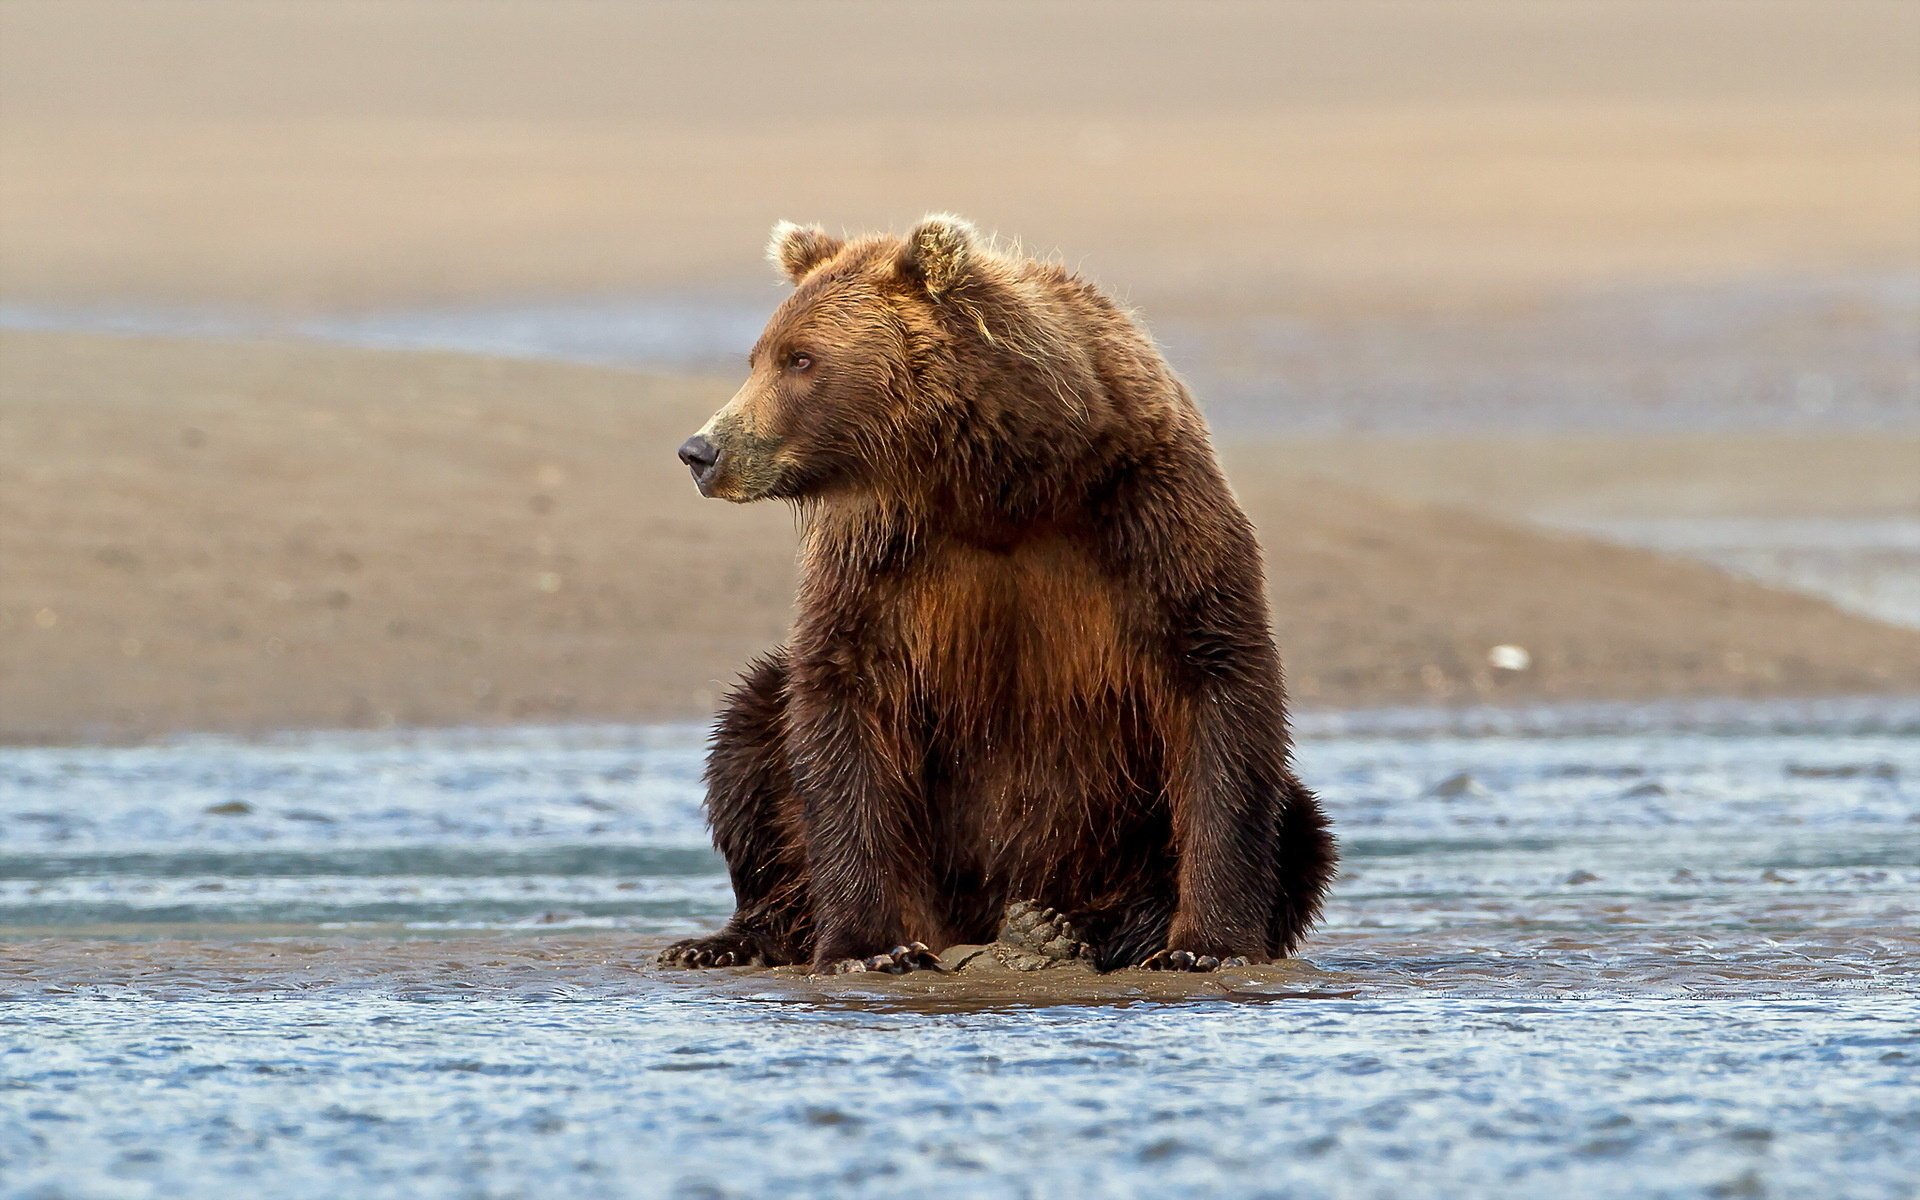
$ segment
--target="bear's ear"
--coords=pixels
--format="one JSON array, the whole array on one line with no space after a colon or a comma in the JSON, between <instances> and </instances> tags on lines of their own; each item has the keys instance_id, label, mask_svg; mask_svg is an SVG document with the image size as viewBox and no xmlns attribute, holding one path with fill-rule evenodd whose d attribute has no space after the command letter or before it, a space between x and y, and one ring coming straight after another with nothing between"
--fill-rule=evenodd
<instances>
[{"instance_id":1,"label":"bear's ear","mask_svg":"<svg viewBox=\"0 0 1920 1200\"><path fill-rule=\"evenodd\" d=\"M803 226L782 220L774 228L767 249L767 257L789 281L797 285L814 269L841 250L846 242L830 235L817 225Z\"/></svg>"},{"instance_id":2,"label":"bear's ear","mask_svg":"<svg viewBox=\"0 0 1920 1200\"><path fill-rule=\"evenodd\" d=\"M920 281L933 299L938 300L962 281L973 267L978 251L977 233L972 225L959 217L936 213L925 218L908 234L898 261L903 274Z\"/></svg>"}]
</instances>

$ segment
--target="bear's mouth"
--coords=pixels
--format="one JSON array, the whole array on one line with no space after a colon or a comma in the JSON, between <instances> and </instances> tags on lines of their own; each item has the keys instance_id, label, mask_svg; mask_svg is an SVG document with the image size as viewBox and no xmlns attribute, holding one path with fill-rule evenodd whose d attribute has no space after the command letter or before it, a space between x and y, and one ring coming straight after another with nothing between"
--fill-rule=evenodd
<instances>
[{"instance_id":1,"label":"bear's mouth","mask_svg":"<svg viewBox=\"0 0 1920 1200\"><path fill-rule=\"evenodd\" d=\"M703 471L696 469L692 472L695 485L704 498L727 498L721 495L717 486L720 482L720 468L717 463L713 468Z\"/></svg>"},{"instance_id":2,"label":"bear's mouth","mask_svg":"<svg viewBox=\"0 0 1920 1200\"><path fill-rule=\"evenodd\" d=\"M720 471L723 453L705 434L696 434L681 445L678 451L678 458L688 467L697 486L703 496L712 496L711 487Z\"/></svg>"}]
</instances>

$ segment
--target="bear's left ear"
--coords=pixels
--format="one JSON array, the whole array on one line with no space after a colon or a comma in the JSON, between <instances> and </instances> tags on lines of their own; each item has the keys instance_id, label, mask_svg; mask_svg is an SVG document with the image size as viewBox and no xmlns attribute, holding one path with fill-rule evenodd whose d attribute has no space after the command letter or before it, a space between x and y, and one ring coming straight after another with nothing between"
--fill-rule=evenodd
<instances>
[{"instance_id":1,"label":"bear's left ear","mask_svg":"<svg viewBox=\"0 0 1920 1200\"><path fill-rule=\"evenodd\" d=\"M946 214L935 214L925 218L908 234L898 261L902 273L919 280L933 299L938 300L965 279L974 266L978 253L978 236L973 226L961 218Z\"/></svg>"},{"instance_id":2,"label":"bear's left ear","mask_svg":"<svg viewBox=\"0 0 1920 1200\"><path fill-rule=\"evenodd\" d=\"M797 285L814 269L840 251L845 245L844 240L831 236L818 226L802 226L782 220L775 226L767 248L767 256L789 281Z\"/></svg>"}]
</instances>

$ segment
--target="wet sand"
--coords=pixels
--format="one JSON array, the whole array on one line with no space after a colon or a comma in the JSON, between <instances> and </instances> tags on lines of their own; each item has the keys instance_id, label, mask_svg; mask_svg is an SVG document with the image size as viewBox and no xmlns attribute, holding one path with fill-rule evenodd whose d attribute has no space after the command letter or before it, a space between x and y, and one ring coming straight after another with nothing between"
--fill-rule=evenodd
<instances>
[{"instance_id":1,"label":"wet sand","mask_svg":"<svg viewBox=\"0 0 1920 1200\"><path fill-rule=\"evenodd\" d=\"M697 972L657 967L653 958L667 941L623 934L497 935L317 938L306 932L264 940L146 939L135 941L10 936L0 951L0 1000L84 994L92 998L160 1000L220 996L281 998L360 995L485 998L606 998L663 991L788 1003L956 1011L1047 1005L1227 1000L1351 998L1357 987L1304 964L1273 964L1196 975L1132 970L1102 975L1073 962L1026 970L1006 965L992 947L955 947L943 955L943 969L899 975L809 976L803 967L721 969Z\"/></svg>"},{"instance_id":2,"label":"wet sand","mask_svg":"<svg viewBox=\"0 0 1920 1200\"><path fill-rule=\"evenodd\" d=\"M870 1011L975 1012L1037 1007L1206 1002L1287 1002L1436 994L1457 998L1561 998L1607 991L1634 996L1712 998L1851 987L1899 992L1920 960L1920 938L1902 927L1846 931L1840 934L1716 931L1710 946L1685 930L1555 933L1518 948L1494 950L1430 934L1414 937L1344 932L1317 935L1306 958L1194 974L1126 969L1101 974L1078 962L1039 965L1013 946L955 946L941 955L941 968L901 974L809 975L805 966L686 970L657 967L654 956L669 942L623 932L538 934L318 935L309 930L221 931L219 937L154 935L151 929L107 927L77 937L11 932L0 948L0 1001L66 998L133 1001L341 998L581 1000L685 996L689 1001L736 1000ZM1421 973L1409 964L1446 959L1446 970ZM1618 962L1629 949L1646 956L1624 970Z\"/></svg>"},{"instance_id":3,"label":"wet sand","mask_svg":"<svg viewBox=\"0 0 1920 1200\"><path fill-rule=\"evenodd\" d=\"M794 529L784 506L736 507L700 499L671 452L729 393L732 383L451 355L377 353L307 345L0 334L0 589L0 740L122 739L170 732L703 717L748 658L781 640L789 620ZM1684 562L1438 504L1400 456L1334 455L1328 442L1227 444L1228 470L1264 537L1274 612L1295 695L1303 705L1920 692L1920 635ZM1896 440L1835 435L1825 439L1639 443L1656 480L1682 474L1696 490L1723 476L1751 497L1760 463L1790 492L1823 457L1822 494L1877 504L1912 482ZM1495 671L1487 652L1504 643L1526 647L1534 664L1524 672ZM1537 502L1545 472L1520 472L1507 483ZM1547 440L1539 454L1581 453Z\"/></svg>"}]
</instances>

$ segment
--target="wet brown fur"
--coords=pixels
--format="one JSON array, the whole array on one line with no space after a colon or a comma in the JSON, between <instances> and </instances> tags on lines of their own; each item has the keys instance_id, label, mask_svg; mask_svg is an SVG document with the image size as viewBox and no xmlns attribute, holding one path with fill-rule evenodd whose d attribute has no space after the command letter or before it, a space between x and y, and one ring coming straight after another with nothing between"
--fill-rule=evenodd
<instances>
[{"instance_id":1,"label":"wet brown fur","mask_svg":"<svg viewBox=\"0 0 1920 1200\"><path fill-rule=\"evenodd\" d=\"M906 236L839 240L815 228L779 227L769 255L796 285L753 351L749 381L705 431L722 456L702 490L731 499L785 498L799 506L803 530L797 619L789 643L752 667L721 713L708 763L709 815L733 879L739 909L722 933L688 944L737 961L811 962L820 970L918 939L932 947L991 939L1007 902L1027 898L1068 913L1103 968L1135 964L1161 949L1262 960L1291 953L1316 918L1335 857L1320 806L1292 772L1279 660L1270 636L1259 547L1217 464L1199 410L1146 334L1102 293L1060 266L994 250L956 218L934 217Z\"/></svg>"}]
</instances>

